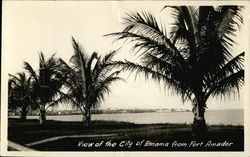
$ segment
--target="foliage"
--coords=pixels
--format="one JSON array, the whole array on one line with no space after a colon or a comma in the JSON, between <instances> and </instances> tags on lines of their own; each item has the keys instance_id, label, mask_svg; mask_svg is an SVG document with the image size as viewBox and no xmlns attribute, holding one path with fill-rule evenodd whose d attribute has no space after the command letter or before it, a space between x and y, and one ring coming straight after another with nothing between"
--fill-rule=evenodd
<instances>
[{"instance_id":1,"label":"foliage","mask_svg":"<svg viewBox=\"0 0 250 157\"><path fill-rule=\"evenodd\" d=\"M39 53L39 67L38 72L33 69L31 65L27 62L24 62L24 67L31 77L32 91L30 94L32 98L33 102L32 103L36 105L39 109L45 110L49 107L55 104L54 102L62 85L62 81L63 77L62 73L59 70L58 72L59 64L58 60L55 58L55 54L52 55L49 59L45 60L45 57L43 53ZM47 105L47 108L44 107Z\"/></svg>"},{"instance_id":2,"label":"foliage","mask_svg":"<svg viewBox=\"0 0 250 157\"><path fill-rule=\"evenodd\" d=\"M117 51L113 51L102 57L95 52L88 56L87 53L82 50L77 42L72 37L72 41L74 50L74 54L70 60L70 64L68 64L60 58L61 67L60 71L64 74L66 79L64 82L64 86L67 90L67 93L61 92L61 98L59 102L72 102L74 106L76 106L84 113L87 111L84 109L96 108L104 98L105 94L111 93L110 87L112 83L122 79L117 75L121 72L118 70L112 70L110 64L116 52Z\"/></svg>"},{"instance_id":3,"label":"foliage","mask_svg":"<svg viewBox=\"0 0 250 157\"><path fill-rule=\"evenodd\" d=\"M8 87L8 107L11 109L16 109L23 106L27 106L31 105L30 90L31 92L31 77L27 77L27 75L23 72L21 73L17 73L17 75L13 75L9 74Z\"/></svg>"},{"instance_id":4,"label":"foliage","mask_svg":"<svg viewBox=\"0 0 250 157\"><path fill-rule=\"evenodd\" d=\"M202 6L197 8L189 6L165 6L163 10L171 8L172 12L172 16L174 20L168 33L166 28L161 24L157 20L150 12L136 12L128 14L124 19L125 27L123 31L109 34L105 36L115 36L117 40L122 40L133 43L132 50L141 55L141 63L135 63L128 61L117 61L113 66L123 67L123 70L127 70L134 71L145 74L146 78L150 77L158 81L163 81L166 86L182 96L182 101L192 100L192 96L201 97L205 103L210 95L215 96L219 95L224 96L238 91L244 82L244 71L243 67L244 57L244 51L236 56L232 54L233 48L236 43L233 39L243 21L241 14L242 7L238 6L220 6L216 7L208 6Z\"/></svg>"}]
</instances>

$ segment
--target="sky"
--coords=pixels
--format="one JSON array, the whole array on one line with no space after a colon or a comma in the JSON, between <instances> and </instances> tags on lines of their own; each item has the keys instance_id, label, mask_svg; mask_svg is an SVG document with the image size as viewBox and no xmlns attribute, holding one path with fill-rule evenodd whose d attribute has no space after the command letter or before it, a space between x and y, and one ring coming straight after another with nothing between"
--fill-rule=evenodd
<instances>
[{"instance_id":1,"label":"sky","mask_svg":"<svg viewBox=\"0 0 250 157\"><path fill-rule=\"evenodd\" d=\"M60 57L66 61L73 55L73 51L71 37L73 36L78 43L82 46L87 53L97 52L100 54L105 54L120 47L122 43L113 43L114 38L103 37L106 34L121 31L123 27L122 18L128 13L132 11L149 11L155 15L162 22L167 25L169 16L166 11L159 12L163 6L167 5L166 2L134 1L82 1L84 2L76 1L72 2L68 1L43 1L37 2L33 1L19 2L21 1L9 2L4 1L3 4L3 12L2 16L3 30L2 32L3 42L2 48L3 52L2 56L4 60L3 64L5 75L8 73L14 74L23 70L23 61L28 61L36 70L38 67L38 53L43 52L47 58L55 52L57 57ZM139 77L135 80L134 74L124 73L121 75L127 82L118 82L112 85L112 93L105 96L105 100L100 104L101 108L145 108L149 109L178 108L191 109L191 104L188 102L182 103L180 96L176 95L173 91L164 90L158 83L152 80L146 80L142 77ZM215 98L210 98L207 103L209 109L236 109L244 107L242 91L240 99L232 97L226 97L225 99ZM247 49L245 42L247 41L246 30L247 27L244 24L236 40L241 39L238 46L235 48L235 52L241 52ZM134 55L127 46L123 44L123 48L120 50L115 58L117 60L136 60ZM63 106L62 109L67 107Z\"/></svg>"}]
</instances>

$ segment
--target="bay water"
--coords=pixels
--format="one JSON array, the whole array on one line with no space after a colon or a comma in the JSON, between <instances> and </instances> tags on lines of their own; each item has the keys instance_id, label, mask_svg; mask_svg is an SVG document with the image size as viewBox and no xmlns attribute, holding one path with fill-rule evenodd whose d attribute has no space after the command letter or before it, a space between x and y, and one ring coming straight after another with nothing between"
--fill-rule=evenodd
<instances>
[{"instance_id":1,"label":"bay water","mask_svg":"<svg viewBox=\"0 0 250 157\"><path fill-rule=\"evenodd\" d=\"M163 123L190 124L193 122L193 113L191 112L145 112L143 113L126 113L104 114L93 114L92 116L92 120L102 120L113 121L126 122L130 122L138 124L152 124ZM205 116L207 124L212 125L244 125L244 110L236 109L238 110L208 110L205 112ZM55 115L51 116L47 116L46 119L50 120L65 121L82 121L83 116L81 115ZM38 119L38 116L29 116L26 118L31 119Z\"/></svg>"}]
</instances>

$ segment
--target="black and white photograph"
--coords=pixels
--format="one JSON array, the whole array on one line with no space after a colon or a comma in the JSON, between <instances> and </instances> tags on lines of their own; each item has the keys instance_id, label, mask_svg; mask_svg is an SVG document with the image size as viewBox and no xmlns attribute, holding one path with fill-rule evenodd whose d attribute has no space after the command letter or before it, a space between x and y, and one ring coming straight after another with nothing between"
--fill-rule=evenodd
<instances>
[{"instance_id":1,"label":"black and white photograph","mask_svg":"<svg viewBox=\"0 0 250 157\"><path fill-rule=\"evenodd\" d=\"M98 153L109 153L109 156L125 156L129 153L152 153L184 156L190 153L197 156L207 155L214 156L218 155L244 157L249 155L249 75L249 1L230 1L226 2L214 1L132 1L128 0L122 1L2 1L1 105L1 156L40 156L59 155L65 153L83 156L92 156Z\"/></svg>"}]
</instances>

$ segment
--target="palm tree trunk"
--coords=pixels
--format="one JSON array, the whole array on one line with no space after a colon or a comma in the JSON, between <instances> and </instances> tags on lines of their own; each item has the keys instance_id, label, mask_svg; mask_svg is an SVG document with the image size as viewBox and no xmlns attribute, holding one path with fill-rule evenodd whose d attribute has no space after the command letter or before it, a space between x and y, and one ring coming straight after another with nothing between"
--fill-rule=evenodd
<instances>
[{"instance_id":1,"label":"palm tree trunk","mask_svg":"<svg viewBox=\"0 0 250 157\"><path fill-rule=\"evenodd\" d=\"M40 113L39 114L39 122L41 125L45 123L46 119L46 114L44 113L46 113L45 109L39 109Z\"/></svg>"},{"instance_id":2,"label":"palm tree trunk","mask_svg":"<svg viewBox=\"0 0 250 157\"><path fill-rule=\"evenodd\" d=\"M194 136L198 136L203 137L207 134L207 126L206 124L204 115L205 111L205 102L203 98L204 97L199 96L195 98L193 102L193 108L194 118L192 130Z\"/></svg>"},{"instance_id":3,"label":"palm tree trunk","mask_svg":"<svg viewBox=\"0 0 250 157\"><path fill-rule=\"evenodd\" d=\"M21 110L20 120L24 121L25 120L27 119L27 105L22 105Z\"/></svg>"},{"instance_id":4,"label":"palm tree trunk","mask_svg":"<svg viewBox=\"0 0 250 157\"><path fill-rule=\"evenodd\" d=\"M85 107L84 110L85 111L84 118L84 123L87 125L85 126L90 126L91 118L90 108L89 107Z\"/></svg>"}]
</instances>

